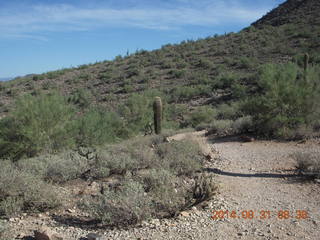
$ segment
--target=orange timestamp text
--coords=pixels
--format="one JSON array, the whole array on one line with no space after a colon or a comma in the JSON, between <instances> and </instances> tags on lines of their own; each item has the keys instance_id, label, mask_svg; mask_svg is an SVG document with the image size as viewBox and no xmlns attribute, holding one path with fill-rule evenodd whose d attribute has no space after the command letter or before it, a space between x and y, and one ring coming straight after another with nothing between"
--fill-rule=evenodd
<instances>
[{"instance_id":1,"label":"orange timestamp text","mask_svg":"<svg viewBox=\"0 0 320 240\"><path fill-rule=\"evenodd\" d=\"M213 220L226 219L224 218L235 219L269 219L273 217L275 217L280 220L289 219L295 219L300 220L309 218L308 212L305 210L298 210L294 211L284 210L279 210L275 211L265 210L256 211L250 210L246 210L238 211L234 210L230 211L226 210L214 210L211 217Z\"/></svg>"}]
</instances>

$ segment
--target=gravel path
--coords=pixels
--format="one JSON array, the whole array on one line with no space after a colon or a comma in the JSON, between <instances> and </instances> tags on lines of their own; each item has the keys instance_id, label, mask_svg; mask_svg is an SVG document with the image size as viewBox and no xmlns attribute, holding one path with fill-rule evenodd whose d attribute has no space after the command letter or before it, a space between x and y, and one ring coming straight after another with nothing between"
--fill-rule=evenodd
<instances>
[{"instance_id":1,"label":"gravel path","mask_svg":"<svg viewBox=\"0 0 320 240\"><path fill-rule=\"evenodd\" d=\"M193 137L200 143L204 152L213 158L207 165L208 172L214 175L220 186L220 193L203 209L198 207L182 213L176 219L156 219L143 223L138 227L126 230L96 231L106 239L195 239L208 240L223 239L319 239L320 213L319 209L320 203L319 184L312 182L300 182L294 175L294 161L290 158L290 154L297 151L307 151L314 148L319 149L320 145L316 142L300 144L294 142L284 143L265 141L258 141L243 143L234 138L216 139L208 139L203 136L203 132L188 134L180 134L170 139L177 140ZM23 231L27 233L42 225L47 226L68 240L83 239L91 231L78 227L72 227L59 224L49 216L44 215L37 218L26 217L11 222L17 233ZM218 217L215 221L211 218L213 211L229 211L229 216L224 218ZM279 219L278 211L289 211L290 217L286 219ZM308 219L296 219L299 210L308 214ZM246 218L247 214L241 212L253 210L254 215L252 219Z\"/></svg>"}]
</instances>

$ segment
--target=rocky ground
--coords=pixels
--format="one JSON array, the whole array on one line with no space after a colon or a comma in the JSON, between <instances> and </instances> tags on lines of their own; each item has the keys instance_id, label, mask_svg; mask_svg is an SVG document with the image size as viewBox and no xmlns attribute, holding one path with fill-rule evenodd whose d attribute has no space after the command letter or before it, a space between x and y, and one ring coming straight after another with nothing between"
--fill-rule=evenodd
<instances>
[{"instance_id":1,"label":"rocky ground","mask_svg":"<svg viewBox=\"0 0 320 240\"><path fill-rule=\"evenodd\" d=\"M304 143L290 142L259 141L243 142L238 137L218 138L206 138L202 132L187 134L182 134L172 137L171 140L178 140L187 137L192 137L201 143L204 152L208 157L207 169L208 173L214 175L219 187L219 192L214 199L202 205L181 213L177 218L169 219L155 219L145 222L134 228L107 230L98 228L92 229L86 224L72 219L60 218L50 213L31 216L24 216L14 219L10 219L9 223L16 236L16 239L35 239L27 236L34 236L33 230L45 227L65 240L92 239L194 239L210 240L217 239L319 239L320 213L319 209L320 203L320 192L319 183L312 181L305 181L298 177L295 171L295 162L290 155L298 151L320 151L319 141L308 141ZM66 209L71 214L76 209ZM91 233L97 233L97 236L89 235ZM217 219L212 219L213 215Z\"/></svg>"}]
</instances>

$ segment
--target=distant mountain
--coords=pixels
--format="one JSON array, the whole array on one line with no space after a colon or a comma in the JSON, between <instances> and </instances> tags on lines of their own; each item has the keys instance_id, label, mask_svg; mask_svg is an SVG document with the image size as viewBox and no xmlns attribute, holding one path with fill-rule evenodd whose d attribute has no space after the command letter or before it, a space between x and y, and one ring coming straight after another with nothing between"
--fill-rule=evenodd
<instances>
[{"instance_id":1,"label":"distant mountain","mask_svg":"<svg viewBox=\"0 0 320 240\"><path fill-rule=\"evenodd\" d=\"M12 78L7 77L9 78L0 78L0 81L8 81L14 79L11 77Z\"/></svg>"}]
</instances>

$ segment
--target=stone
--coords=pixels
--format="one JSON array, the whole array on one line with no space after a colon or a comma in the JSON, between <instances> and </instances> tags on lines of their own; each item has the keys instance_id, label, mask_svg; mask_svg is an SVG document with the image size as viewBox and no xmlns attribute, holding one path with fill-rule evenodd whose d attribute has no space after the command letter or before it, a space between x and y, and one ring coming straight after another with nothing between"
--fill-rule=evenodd
<instances>
[{"instance_id":1,"label":"stone","mask_svg":"<svg viewBox=\"0 0 320 240\"><path fill-rule=\"evenodd\" d=\"M181 211L183 212L180 212L180 216L187 217L189 216L189 213L185 211Z\"/></svg>"},{"instance_id":2,"label":"stone","mask_svg":"<svg viewBox=\"0 0 320 240\"><path fill-rule=\"evenodd\" d=\"M63 238L59 236L53 231L47 227L41 227L39 230L35 230L34 232L34 236L35 240L63 240Z\"/></svg>"},{"instance_id":3,"label":"stone","mask_svg":"<svg viewBox=\"0 0 320 240\"><path fill-rule=\"evenodd\" d=\"M94 233L90 233L86 236L87 240L103 240L103 237L101 235Z\"/></svg>"}]
</instances>

